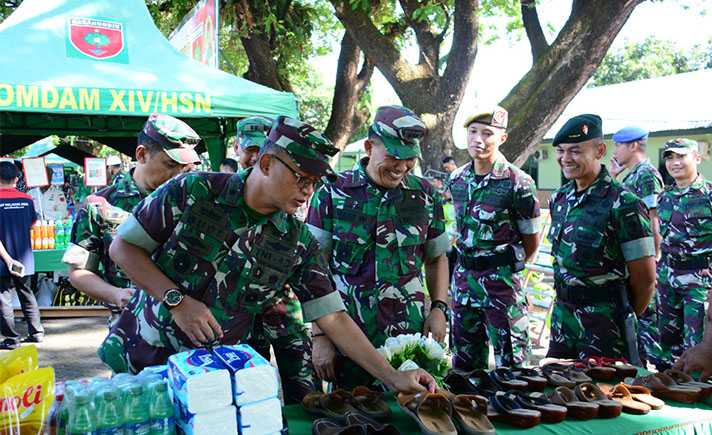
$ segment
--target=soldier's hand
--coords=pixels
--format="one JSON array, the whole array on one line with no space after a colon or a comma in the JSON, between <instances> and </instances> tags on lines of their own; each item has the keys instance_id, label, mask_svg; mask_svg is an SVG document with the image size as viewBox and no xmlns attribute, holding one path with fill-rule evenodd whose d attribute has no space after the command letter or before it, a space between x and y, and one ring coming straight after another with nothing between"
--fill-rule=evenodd
<instances>
[{"instance_id":1,"label":"soldier's hand","mask_svg":"<svg viewBox=\"0 0 712 435\"><path fill-rule=\"evenodd\" d=\"M336 352L333 343L325 336L314 337L312 343L312 360L315 373L321 379L330 382L336 382L334 365L336 357Z\"/></svg>"},{"instance_id":2,"label":"soldier's hand","mask_svg":"<svg viewBox=\"0 0 712 435\"><path fill-rule=\"evenodd\" d=\"M171 314L176 324L188 337L197 348L208 342L213 342L217 339L221 339L223 335L222 328L204 303L186 295L181 303L170 311Z\"/></svg>"},{"instance_id":3,"label":"soldier's hand","mask_svg":"<svg viewBox=\"0 0 712 435\"><path fill-rule=\"evenodd\" d=\"M425 390L426 389L433 393L437 385L433 377L424 370L422 369L415 369L417 370L393 371L391 376L386 379L383 379L387 386L396 393L413 393Z\"/></svg>"},{"instance_id":4,"label":"soldier's hand","mask_svg":"<svg viewBox=\"0 0 712 435\"><path fill-rule=\"evenodd\" d=\"M626 169L626 167L622 165L618 165L614 159L614 157L612 157L609 161L608 170L609 168L609 172L615 179L620 174Z\"/></svg>"},{"instance_id":5,"label":"soldier's hand","mask_svg":"<svg viewBox=\"0 0 712 435\"><path fill-rule=\"evenodd\" d=\"M447 330L447 320L444 313L439 309L432 309L429 314L424 323L422 336L428 337L428 333L432 333L433 339L441 343L445 341Z\"/></svg>"},{"instance_id":6,"label":"soldier's hand","mask_svg":"<svg viewBox=\"0 0 712 435\"><path fill-rule=\"evenodd\" d=\"M699 381L706 382L712 374L712 346L706 342L703 342L695 346L686 350L674 365L673 369L681 370L689 374L696 370L700 371Z\"/></svg>"},{"instance_id":7,"label":"soldier's hand","mask_svg":"<svg viewBox=\"0 0 712 435\"><path fill-rule=\"evenodd\" d=\"M113 302L118 308L122 310L126 307L128 303L135 291L134 287L124 288L118 288L117 286L116 290L115 297Z\"/></svg>"}]
</instances>

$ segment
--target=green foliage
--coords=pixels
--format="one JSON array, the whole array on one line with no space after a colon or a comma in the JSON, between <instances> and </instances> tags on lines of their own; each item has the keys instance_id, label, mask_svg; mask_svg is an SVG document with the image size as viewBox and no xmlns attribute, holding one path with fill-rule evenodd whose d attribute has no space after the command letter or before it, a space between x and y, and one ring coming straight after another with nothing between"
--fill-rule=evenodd
<instances>
[{"instance_id":1,"label":"green foliage","mask_svg":"<svg viewBox=\"0 0 712 435\"><path fill-rule=\"evenodd\" d=\"M292 75L294 78L292 83L295 94L300 99L300 118L311 125L323 131L328 123L331 112L332 99L334 91L333 87L325 87L321 80L320 76L308 63L303 63L299 72Z\"/></svg>"},{"instance_id":2,"label":"green foliage","mask_svg":"<svg viewBox=\"0 0 712 435\"><path fill-rule=\"evenodd\" d=\"M0 2L0 23L4 21L22 2L22 0L4 0Z\"/></svg>"},{"instance_id":3,"label":"green foliage","mask_svg":"<svg viewBox=\"0 0 712 435\"><path fill-rule=\"evenodd\" d=\"M706 47L699 45L687 52L681 49L672 41L659 40L651 36L642 43L638 43L627 41L624 47L606 55L593 77L589 87L601 86L681 73L712 67L712 44L708 43Z\"/></svg>"}]
</instances>

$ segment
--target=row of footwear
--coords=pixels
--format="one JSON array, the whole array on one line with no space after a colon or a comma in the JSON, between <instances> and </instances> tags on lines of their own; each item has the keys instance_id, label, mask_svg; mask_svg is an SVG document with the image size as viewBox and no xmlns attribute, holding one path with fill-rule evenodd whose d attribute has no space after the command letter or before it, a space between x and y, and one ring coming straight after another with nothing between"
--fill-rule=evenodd
<instances>
[{"instance_id":1,"label":"row of footwear","mask_svg":"<svg viewBox=\"0 0 712 435\"><path fill-rule=\"evenodd\" d=\"M382 423L358 412L349 411L343 417L343 421L338 423L328 418L321 418L314 421L312 431L313 435L400 435L400 431L392 424Z\"/></svg>"}]
</instances>

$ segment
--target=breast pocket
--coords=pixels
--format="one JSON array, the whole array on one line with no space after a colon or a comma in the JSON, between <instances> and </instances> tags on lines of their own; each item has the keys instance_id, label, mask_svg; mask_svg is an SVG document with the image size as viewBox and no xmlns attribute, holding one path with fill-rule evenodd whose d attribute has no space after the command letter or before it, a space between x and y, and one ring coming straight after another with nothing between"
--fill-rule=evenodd
<instances>
[{"instance_id":1,"label":"breast pocket","mask_svg":"<svg viewBox=\"0 0 712 435\"><path fill-rule=\"evenodd\" d=\"M333 242L331 262L331 266L334 273L346 275L357 275L364 261L368 247L368 244L364 242L357 242L335 239Z\"/></svg>"},{"instance_id":2,"label":"breast pocket","mask_svg":"<svg viewBox=\"0 0 712 435\"><path fill-rule=\"evenodd\" d=\"M401 273L405 275L409 275L417 273L421 270L424 261L426 236L427 232L427 224L421 224L402 227L398 230L397 239L398 237L398 257Z\"/></svg>"},{"instance_id":3,"label":"breast pocket","mask_svg":"<svg viewBox=\"0 0 712 435\"><path fill-rule=\"evenodd\" d=\"M578 261L588 263L601 256L601 245L603 237L603 231L596 230L595 228L586 228L582 226L577 226L572 236L572 241L576 247L576 257Z\"/></svg>"},{"instance_id":4,"label":"breast pocket","mask_svg":"<svg viewBox=\"0 0 712 435\"><path fill-rule=\"evenodd\" d=\"M710 234L712 231L712 212L709 201L703 199L693 201L686 204L685 220L685 224L688 230L688 233L691 238L695 238Z\"/></svg>"}]
</instances>

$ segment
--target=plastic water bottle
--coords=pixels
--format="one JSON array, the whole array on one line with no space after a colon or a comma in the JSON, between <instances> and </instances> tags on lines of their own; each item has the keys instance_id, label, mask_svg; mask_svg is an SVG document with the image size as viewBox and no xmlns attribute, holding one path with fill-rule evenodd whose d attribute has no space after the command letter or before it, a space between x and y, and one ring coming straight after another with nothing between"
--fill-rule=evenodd
<instances>
[{"instance_id":1,"label":"plastic water bottle","mask_svg":"<svg viewBox=\"0 0 712 435\"><path fill-rule=\"evenodd\" d=\"M143 397L144 395L144 390L143 386L137 383L129 387L129 395L127 399L124 403L124 435L150 435L150 416L148 410L145 406Z\"/></svg>"},{"instance_id":2,"label":"plastic water bottle","mask_svg":"<svg viewBox=\"0 0 712 435\"><path fill-rule=\"evenodd\" d=\"M67 427L67 435L95 435L95 431L97 428L97 424L96 411L92 402L90 396L87 392L78 392L74 398L74 405Z\"/></svg>"},{"instance_id":3,"label":"plastic water bottle","mask_svg":"<svg viewBox=\"0 0 712 435\"><path fill-rule=\"evenodd\" d=\"M174 410L171 398L168 393L168 385L166 379L152 383L150 389L150 398L149 413L151 422L150 431L150 435L176 435L174 416Z\"/></svg>"},{"instance_id":4,"label":"plastic water bottle","mask_svg":"<svg viewBox=\"0 0 712 435\"><path fill-rule=\"evenodd\" d=\"M100 403L98 418L98 426L97 435L115 435L124 433L123 412L122 406L119 400L119 393L117 389L111 386L105 386L103 390L99 393Z\"/></svg>"},{"instance_id":5,"label":"plastic water bottle","mask_svg":"<svg viewBox=\"0 0 712 435\"><path fill-rule=\"evenodd\" d=\"M65 435L69 419L74 403L74 398L77 392L82 390L82 385L76 381L68 381L64 383L64 397L59 406L57 412L58 415L57 420L57 435Z\"/></svg>"}]
</instances>

